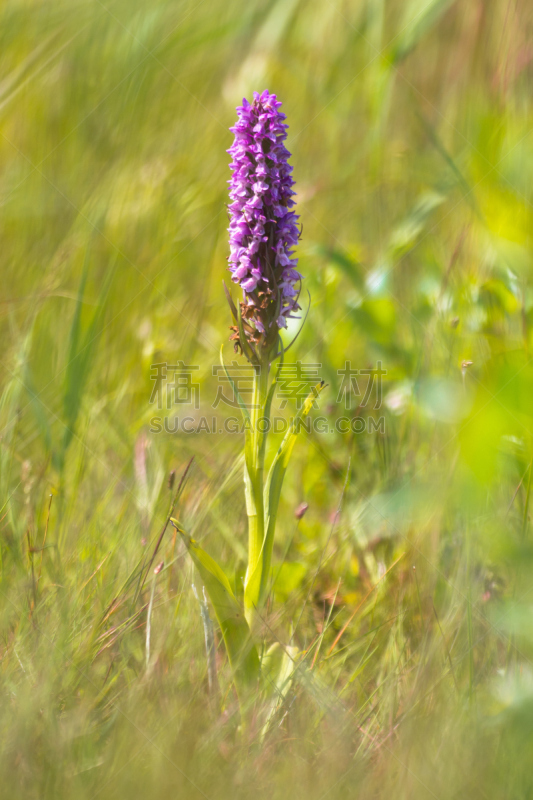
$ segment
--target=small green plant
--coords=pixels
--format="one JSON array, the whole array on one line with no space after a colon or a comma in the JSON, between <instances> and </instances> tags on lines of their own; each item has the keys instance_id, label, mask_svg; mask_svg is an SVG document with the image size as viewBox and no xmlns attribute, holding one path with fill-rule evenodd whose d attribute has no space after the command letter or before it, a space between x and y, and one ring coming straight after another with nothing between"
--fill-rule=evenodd
<instances>
[{"instance_id":1,"label":"small green plant","mask_svg":"<svg viewBox=\"0 0 533 800\"><path fill-rule=\"evenodd\" d=\"M248 561L244 584L244 609L240 606L225 572L185 531L177 520L172 521L184 538L188 551L204 582L220 625L238 689L258 681L261 670L254 639L257 623L270 588L272 556L277 516L283 483L292 451L302 424L324 386L323 381L316 385L293 420L266 473L265 467L267 439L271 424L272 403L285 352L280 332L300 309L299 300L302 278L292 251L299 238L298 218L294 211L292 168L288 163L289 153L284 144L287 126L276 96L266 91L255 95L251 104L245 99L238 109L238 121L232 129L236 139L229 151L233 158L230 192L230 246L229 267L233 281L242 288L243 298L235 305L228 289L224 285L233 320L231 340L254 368L251 409L244 404L227 369L226 374L232 385L243 415L245 434L244 482L248 527ZM272 375L272 365L277 362L277 375Z\"/></svg>"}]
</instances>

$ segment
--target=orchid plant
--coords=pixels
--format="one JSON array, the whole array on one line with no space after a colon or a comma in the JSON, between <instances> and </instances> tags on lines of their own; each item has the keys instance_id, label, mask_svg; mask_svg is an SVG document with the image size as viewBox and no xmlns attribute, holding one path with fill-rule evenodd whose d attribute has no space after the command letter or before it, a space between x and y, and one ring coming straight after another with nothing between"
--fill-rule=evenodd
<instances>
[{"instance_id":1,"label":"orchid plant","mask_svg":"<svg viewBox=\"0 0 533 800\"><path fill-rule=\"evenodd\" d=\"M290 154L285 145L288 127L276 96L265 91L237 108L238 121L231 129L236 138L230 148L232 177L230 181L229 269L233 283L240 287L242 296L236 305L224 283L232 317L231 336L235 349L249 361L254 371L251 408L246 406L233 385L245 421L244 480L248 528L248 561L244 584L244 608L239 602L224 571L185 531L177 521L172 520L183 536L189 552L204 582L222 632L238 690L257 682L267 663L261 665L255 641L259 619L271 586L271 566L277 516L283 483L290 457L303 420L309 413L324 384L317 384L293 420L267 471L265 467L272 403L285 351L279 331L287 327L287 320L298 318L302 276L298 270L294 250L299 238L298 217L294 210L292 167L288 161ZM272 367L276 361L278 369L275 376Z\"/></svg>"}]
</instances>

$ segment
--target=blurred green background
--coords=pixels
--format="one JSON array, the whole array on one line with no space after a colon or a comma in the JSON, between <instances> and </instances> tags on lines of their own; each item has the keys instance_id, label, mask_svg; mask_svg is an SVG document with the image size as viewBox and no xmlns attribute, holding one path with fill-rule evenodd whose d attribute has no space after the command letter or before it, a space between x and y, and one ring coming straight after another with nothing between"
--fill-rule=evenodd
<instances>
[{"instance_id":1,"label":"blurred green background","mask_svg":"<svg viewBox=\"0 0 533 800\"><path fill-rule=\"evenodd\" d=\"M533 678L532 535L529 511L533 441L532 366L533 6L525 0L243 0L175 2L168 0L5 0L0 9L0 85L1 399L0 404L1 796L28 798L158 797L209 798L532 798ZM220 344L231 361L226 298L228 131L242 97L265 88L277 93L287 117L302 233L298 254L312 306L292 358L318 365L329 386L319 409L334 430L301 437L286 481L275 551L276 580L263 636L309 650L265 737L254 727L242 739L228 665L218 641L219 702L209 694L200 610L190 583L196 578L179 542L167 530L159 551L165 569L139 592L138 564L152 554L170 505L169 474L194 458L177 512L196 538L234 571L237 592L244 567L246 528L239 434L151 432L154 363L195 365L202 405L192 413L222 420L236 410L213 405ZM384 366L382 407L344 408L338 371L348 361L357 369ZM374 433L338 434L333 423L345 414L385 420ZM146 666L146 615L152 585L151 658ZM310 506L299 523L293 514L302 501Z\"/></svg>"}]
</instances>

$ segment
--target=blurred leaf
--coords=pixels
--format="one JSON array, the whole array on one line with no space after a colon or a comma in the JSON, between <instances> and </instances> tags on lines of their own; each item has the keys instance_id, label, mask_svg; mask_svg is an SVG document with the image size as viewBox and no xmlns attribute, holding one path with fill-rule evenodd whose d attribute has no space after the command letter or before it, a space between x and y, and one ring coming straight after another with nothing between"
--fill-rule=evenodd
<instances>
[{"instance_id":1,"label":"blurred leaf","mask_svg":"<svg viewBox=\"0 0 533 800\"><path fill-rule=\"evenodd\" d=\"M347 276L354 285L359 291L364 292L365 288L365 282L361 264L350 258L339 249L322 247L317 248L321 256L333 263L343 274Z\"/></svg>"},{"instance_id":2,"label":"blurred leaf","mask_svg":"<svg viewBox=\"0 0 533 800\"><path fill-rule=\"evenodd\" d=\"M47 413L43 402L35 385L29 364L27 362L24 377L25 387L30 399L30 403L32 408L44 441L47 453L49 453L52 445L51 432Z\"/></svg>"},{"instance_id":3,"label":"blurred leaf","mask_svg":"<svg viewBox=\"0 0 533 800\"><path fill-rule=\"evenodd\" d=\"M229 658L235 677L236 684L239 689L251 686L258 681L260 674L259 659L244 612L236 600L226 575L217 563L192 539L184 531L176 520L171 520L180 533L190 555L199 572L213 606L224 640Z\"/></svg>"},{"instance_id":4,"label":"blurred leaf","mask_svg":"<svg viewBox=\"0 0 533 800\"><path fill-rule=\"evenodd\" d=\"M518 308L518 302L515 296L501 280L496 279L492 279L487 281L480 286L479 295L480 303L491 309L497 308L508 314L514 313Z\"/></svg>"},{"instance_id":5,"label":"blurred leaf","mask_svg":"<svg viewBox=\"0 0 533 800\"><path fill-rule=\"evenodd\" d=\"M74 435L77 420L96 348L102 329L102 322L109 290L114 274L114 267L108 270L98 300L96 308L84 333L81 321L84 295L88 274L88 251L87 251L73 320L70 331L70 338L65 377L63 403L65 418L65 428L62 448L56 456L58 468L62 469L66 452Z\"/></svg>"},{"instance_id":6,"label":"blurred leaf","mask_svg":"<svg viewBox=\"0 0 533 800\"><path fill-rule=\"evenodd\" d=\"M297 589L301 584L307 572L307 568L304 564L297 562L286 562L279 568L273 588L276 593L282 601L287 599L291 593Z\"/></svg>"},{"instance_id":7,"label":"blurred leaf","mask_svg":"<svg viewBox=\"0 0 533 800\"><path fill-rule=\"evenodd\" d=\"M24 376L28 369L28 361L33 339L35 317L29 329L25 334L21 335L12 365L6 369L7 375L0 397L0 497L3 501L10 496L10 484L13 480L15 468L17 461L15 444L17 440L17 428L19 421L19 410L25 387ZM19 533L19 529L22 521L14 511L13 504L9 502L7 512L11 528ZM19 548L13 548L17 561L20 557Z\"/></svg>"},{"instance_id":8,"label":"blurred leaf","mask_svg":"<svg viewBox=\"0 0 533 800\"><path fill-rule=\"evenodd\" d=\"M514 433L521 427L511 422L509 416L493 397L490 393L480 389L469 416L462 425L459 434L459 440L461 444L461 457L470 468L479 481L486 483L492 481L495 475L499 457L499 451L501 440L504 434Z\"/></svg>"},{"instance_id":9,"label":"blurred leaf","mask_svg":"<svg viewBox=\"0 0 533 800\"><path fill-rule=\"evenodd\" d=\"M356 323L369 338L381 344L387 344L391 342L393 337L396 326L396 317L397 313L396 306L393 300L387 298L365 299L360 306L352 310L352 317Z\"/></svg>"},{"instance_id":10,"label":"blurred leaf","mask_svg":"<svg viewBox=\"0 0 533 800\"><path fill-rule=\"evenodd\" d=\"M285 646L276 641L268 650L264 656L261 665L265 688L270 696L270 702L261 734L263 738L270 728L276 712L282 705L291 687L293 676L297 667L296 660L298 656L298 648L294 646Z\"/></svg>"},{"instance_id":11,"label":"blurred leaf","mask_svg":"<svg viewBox=\"0 0 533 800\"><path fill-rule=\"evenodd\" d=\"M499 715L492 721L507 725L510 732L523 741L525 737L531 737L533 733L533 675L530 663L522 665L520 671L497 678L494 684L494 692L500 706Z\"/></svg>"},{"instance_id":12,"label":"blurred leaf","mask_svg":"<svg viewBox=\"0 0 533 800\"><path fill-rule=\"evenodd\" d=\"M485 381L495 398L494 402L498 405L506 419L509 427L509 434L517 433L522 435L531 429L531 425L533 421L533 406L531 402L533 395L533 365L525 352L521 350L508 352L502 357L497 357L488 362L485 366L489 379Z\"/></svg>"},{"instance_id":13,"label":"blurred leaf","mask_svg":"<svg viewBox=\"0 0 533 800\"><path fill-rule=\"evenodd\" d=\"M459 421L468 415L473 401L472 392L467 392L461 380L453 380L440 377L428 377L419 382L416 392L419 406L428 417L450 424Z\"/></svg>"},{"instance_id":14,"label":"blurred leaf","mask_svg":"<svg viewBox=\"0 0 533 800\"><path fill-rule=\"evenodd\" d=\"M400 24L400 30L396 37L398 40L392 51L392 62L396 63L406 58L409 53L415 48L422 38L448 8L452 5L455 0L411 0L404 7L404 16Z\"/></svg>"},{"instance_id":15,"label":"blurred leaf","mask_svg":"<svg viewBox=\"0 0 533 800\"><path fill-rule=\"evenodd\" d=\"M423 230L428 219L434 210L445 201L445 197L435 192L425 192L418 200L412 210L395 229L390 237L389 246L396 258L404 254L413 246Z\"/></svg>"},{"instance_id":16,"label":"blurred leaf","mask_svg":"<svg viewBox=\"0 0 533 800\"><path fill-rule=\"evenodd\" d=\"M228 96L237 97L247 96L254 91L263 91L262 85L268 73L269 59L270 55L279 46L298 7L300 0L275 0L269 5L269 9L264 21L250 45L248 56L243 59L241 67L236 77L229 80L225 92Z\"/></svg>"}]
</instances>

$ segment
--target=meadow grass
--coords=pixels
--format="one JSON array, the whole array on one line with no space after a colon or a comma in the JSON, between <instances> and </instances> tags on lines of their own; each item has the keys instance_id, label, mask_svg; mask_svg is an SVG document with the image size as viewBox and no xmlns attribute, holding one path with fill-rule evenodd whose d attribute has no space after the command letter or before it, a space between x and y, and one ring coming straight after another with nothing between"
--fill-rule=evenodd
<instances>
[{"instance_id":1,"label":"meadow grass","mask_svg":"<svg viewBox=\"0 0 533 800\"><path fill-rule=\"evenodd\" d=\"M533 670L531 483L533 406L532 325L533 7L523 0L287 0L171 2L167 0L5 0L0 11L0 235L2 264L0 386L1 796L13 798L329 798L532 798ZM302 227L298 256L311 301L308 319L290 355L329 383L313 415L323 422L300 436L283 489L274 548L272 587L259 634L263 654L275 643L286 656L288 677L279 696L248 698L249 724L244 728L223 644L182 541L167 522L171 511L226 568L240 599L245 566L246 518L242 480L242 435L223 422L239 411L220 401L219 348L230 334L226 300L228 129L243 96L267 88L284 100ZM153 365L189 365L200 405L165 404L170 384ZM363 402L369 375L344 382L345 362L360 370L383 366L382 393ZM185 415L214 422L223 433L164 431ZM340 418L362 420L363 432L336 430ZM291 401L275 413L285 419L296 411ZM215 647L206 658L205 631Z\"/></svg>"}]
</instances>

